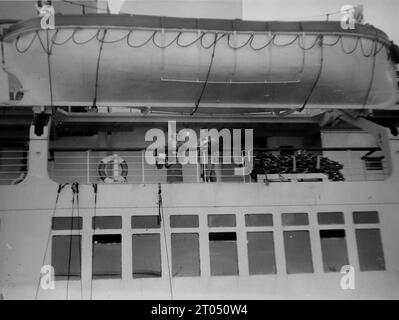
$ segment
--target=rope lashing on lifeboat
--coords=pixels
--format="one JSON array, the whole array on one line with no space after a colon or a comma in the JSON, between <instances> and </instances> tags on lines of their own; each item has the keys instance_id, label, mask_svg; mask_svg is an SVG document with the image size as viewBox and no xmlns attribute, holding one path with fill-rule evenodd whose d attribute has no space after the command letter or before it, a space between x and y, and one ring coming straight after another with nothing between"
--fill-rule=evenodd
<instances>
[{"instance_id":1,"label":"rope lashing on lifeboat","mask_svg":"<svg viewBox=\"0 0 399 320\"><path fill-rule=\"evenodd\" d=\"M52 227L53 219L55 216L59 199L61 192L69 183L65 183L63 184L59 184L58 188L55 202L53 210L50 219L50 227L48 233L45 250L44 253L41 266L42 265L43 267L46 263L46 259L47 253L49 247L51 236ZM36 289L35 296L35 300L37 300L40 286L41 276L40 274L39 277Z\"/></svg>"},{"instance_id":2,"label":"rope lashing on lifeboat","mask_svg":"<svg viewBox=\"0 0 399 320\"><path fill-rule=\"evenodd\" d=\"M106 36L107 30L108 29L104 29L104 31L102 39L100 40L97 38L100 42L100 46L97 60L95 77L95 81L94 96L92 108L97 108L96 102L97 104L98 87L98 83L100 64L101 55L103 48L104 40ZM98 34L99 33L97 33L96 38Z\"/></svg>"},{"instance_id":3,"label":"rope lashing on lifeboat","mask_svg":"<svg viewBox=\"0 0 399 320\"><path fill-rule=\"evenodd\" d=\"M216 46L218 41L219 40L225 35L223 35L218 39L218 35L219 34L215 33L215 37L214 41L213 46L211 57L207 74L200 94L199 97L195 103L195 107L191 113L191 116L195 114L198 109L202 98L207 86L209 78L211 72L215 54Z\"/></svg>"},{"instance_id":4,"label":"rope lashing on lifeboat","mask_svg":"<svg viewBox=\"0 0 399 320\"><path fill-rule=\"evenodd\" d=\"M372 88L373 87L374 79L376 65L377 53L378 55L377 48L377 38L378 38L377 34L377 30L372 26L371 26L373 29L375 33L375 39L373 40L373 44L371 52L372 52L373 59L371 69L370 76L370 80L367 88L365 97L364 99L362 111L365 110L367 105ZM362 113L363 112L359 112L357 117L359 117Z\"/></svg>"},{"instance_id":5,"label":"rope lashing on lifeboat","mask_svg":"<svg viewBox=\"0 0 399 320\"><path fill-rule=\"evenodd\" d=\"M118 182L127 182L128 168L128 166L125 160L121 157L117 155L111 155L102 159L99 164L98 168L98 172L101 180L107 183ZM114 174L113 178L109 177L106 172L108 164L112 161L113 163L114 161L114 166L118 166L118 170L120 165L121 169L121 174L116 176Z\"/></svg>"},{"instance_id":6,"label":"rope lashing on lifeboat","mask_svg":"<svg viewBox=\"0 0 399 320\"><path fill-rule=\"evenodd\" d=\"M321 74L323 69L324 58L323 41L323 35L317 37L317 41L315 41L315 43L318 42L318 43L320 47L320 58L319 69L313 84L310 91L305 100L301 108L296 111L301 112L305 109L305 108L307 104L312 96L315 89L320 79Z\"/></svg>"}]
</instances>

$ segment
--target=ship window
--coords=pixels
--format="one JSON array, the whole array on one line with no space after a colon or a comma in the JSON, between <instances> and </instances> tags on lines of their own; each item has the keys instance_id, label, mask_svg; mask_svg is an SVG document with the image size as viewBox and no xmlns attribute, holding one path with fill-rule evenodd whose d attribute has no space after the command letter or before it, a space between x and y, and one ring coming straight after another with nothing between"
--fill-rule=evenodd
<instances>
[{"instance_id":1,"label":"ship window","mask_svg":"<svg viewBox=\"0 0 399 320\"><path fill-rule=\"evenodd\" d=\"M345 234L345 230L320 230L321 245L323 261L324 269L325 272L339 272L343 266L349 264L348 259L348 255Z\"/></svg>"},{"instance_id":2,"label":"ship window","mask_svg":"<svg viewBox=\"0 0 399 320\"><path fill-rule=\"evenodd\" d=\"M117 234L102 234L100 235L93 235L93 254L92 275L93 279L100 279L121 278L121 235Z\"/></svg>"},{"instance_id":3,"label":"ship window","mask_svg":"<svg viewBox=\"0 0 399 320\"><path fill-rule=\"evenodd\" d=\"M159 228L160 228L160 220L158 215L147 215L143 216L132 216L131 219L131 224L132 228L140 229Z\"/></svg>"},{"instance_id":4,"label":"ship window","mask_svg":"<svg viewBox=\"0 0 399 320\"><path fill-rule=\"evenodd\" d=\"M287 272L288 274L299 273L313 273L313 267L311 250L309 232L307 231L284 231L284 241L286 261Z\"/></svg>"},{"instance_id":5,"label":"ship window","mask_svg":"<svg viewBox=\"0 0 399 320\"><path fill-rule=\"evenodd\" d=\"M199 224L198 215L171 215L170 218L170 224L171 228L195 228L199 226Z\"/></svg>"},{"instance_id":6,"label":"ship window","mask_svg":"<svg viewBox=\"0 0 399 320\"><path fill-rule=\"evenodd\" d=\"M132 237L133 277L134 278L145 278L160 277L162 276L161 269L161 257L160 238L160 234L134 234Z\"/></svg>"},{"instance_id":7,"label":"ship window","mask_svg":"<svg viewBox=\"0 0 399 320\"><path fill-rule=\"evenodd\" d=\"M356 229L356 238L359 258L360 270L362 271L381 270L385 270L385 263L380 233L380 229Z\"/></svg>"},{"instance_id":8,"label":"ship window","mask_svg":"<svg viewBox=\"0 0 399 320\"><path fill-rule=\"evenodd\" d=\"M383 157L363 157L364 162L366 170L370 171L374 171L383 170Z\"/></svg>"},{"instance_id":9,"label":"ship window","mask_svg":"<svg viewBox=\"0 0 399 320\"><path fill-rule=\"evenodd\" d=\"M52 230L81 230L82 228L82 217L53 217L52 220Z\"/></svg>"},{"instance_id":10,"label":"ship window","mask_svg":"<svg viewBox=\"0 0 399 320\"><path fill-rule=\"evenodd\" d=\"M248 232L247 235L248 259L249 265L249 274L276 274L275 256L273 234L273 232Z\"/></svg>"},{"instance_id":11,"label":"ship window","mask_svg":"<svg viewBox=\"0 0 399 320\"><path fill-rule=\"evenodd\" d=\"M122 217L120 216L94 216L92 222L92 228L95 229L120 229L122 226Z\"/></svg>"},{"instance_id":12,"label":"ship window","mask_svg":"<svg viewBox=\"0 0 399 320\"><path fill-rule=\"evenodd\" d=\"M236 219L235 215L231 214L216 214L214 215L208 215L208 226L211 227L235 227L236 225Z\"/></svg>"},{"instance_id":13,"label":"ship window","mask_svg":"<svg viewBox=\"0 0 399 320\"><path fill-rule=\"evenodd\" d=\"M238 275L238 260L237 253L236 232L220 232L218 233L209 233L210 264L212 276L227 275Z\"/></svg>"},{"instance_id":14,"label":"ship window","mask_svg":"<svg viewBox=\"0 0 399 320\"><path fill-rule=\"evenodd\" d=\"M342 212L318 212L317 216L318 220L318 224L324 225L333 224L344 224L344 217Z\"/></svg>"},{"instance_id":15,"label":"ship window","mask_svg":"<svg viewBox=\"0 0 399 320\"><path fill-rule=\"evenodd\" d=\"M282 216L282 222L283 226L291 226L308 225L309 223L308 218L308 214L306 213L283 213Z\"/></svg>"},{"instance_id":16,"label":"ship window","mask_svg":"<svg viewBox=\"0 0 399 320\"><path fill-rule=\"evenodd\" d=\"M172 273L174 277L196 276L200 276L200 265L199 242L199 235L196 233L172 233L171 238L172 266Z\"/></svg>"},{"instance_id":17,"label":"ship window","mask_svg":"<svg viewBox=\"0 0 399 320\"><path fill-rule=\"evenodd\" d=\"M51 263L54 269L55 275L55 280L80 279L81 275L81 236L77 235L58 235L52 237L52 252Z\"/></svg>"},{"instance_id":18,"label":"ship window","mask_svg":"<svg viewBox=\"0 0 399 320\"><path fill-rule=\"evenodd\" d=\"M245 217L245 223L247 227L250 226L273 226L273 218L272 214L246 214Z\"/></svg>"},{"instance_id":19,"label":"ship window","mask_svg":"<svg viewBox=\"0 0 399 320\"><path fill-rule=\"evenodd\" d=\"M359 211L357 212L353 212L353 219L355 224L366 224L379 223L379 219L378 212L376 211Z\"/></svg>"}]
</instances>

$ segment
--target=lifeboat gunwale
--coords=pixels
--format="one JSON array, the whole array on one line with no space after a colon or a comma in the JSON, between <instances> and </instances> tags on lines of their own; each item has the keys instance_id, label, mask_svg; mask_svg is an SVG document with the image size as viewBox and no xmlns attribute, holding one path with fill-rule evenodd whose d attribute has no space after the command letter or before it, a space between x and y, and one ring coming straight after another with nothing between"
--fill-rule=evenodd
<instances>
[{"instance_id":1,"label":"lifeboat gunwale","mask_svg":"<svg viewBox=\"0 0 399 320\"><path fill-rule=\"evenodd\" d=\"M249 21L241 20L181 18L154 16L136 15L86 14L88 15L56 15L55 22L56 29L86 28L100 29L105 28L120 29L161 30L166 29L170 31L191 31L220 32L229 33L238 32L258 34L263 34L267 32L283 34L296 34L301 33L309 35L314 34L320 34L354 37L359 37L373 39L387 45L391 44L387 35L382 31L370 25L355 24L355 29L342 29L339 21L299 21L295 22L287 21ZM3 41L10 41L23 34L43 30L40 25L40 16L32 19L21 21L12 25L7 29L4 30Z\"/></svg>"}]
</instances>

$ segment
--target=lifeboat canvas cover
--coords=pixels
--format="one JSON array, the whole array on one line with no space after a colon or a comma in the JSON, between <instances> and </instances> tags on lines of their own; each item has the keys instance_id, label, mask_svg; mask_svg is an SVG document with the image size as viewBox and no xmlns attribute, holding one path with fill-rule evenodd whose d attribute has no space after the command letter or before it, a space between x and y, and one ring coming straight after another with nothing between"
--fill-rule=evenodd
<instances>
[{"instance_id":1,"label":"lifeboat canvas cover","mask_svg":"<svg viewBox=\"0 0 399 320\"><path fill-rule=\"evenodd\" d=\"M39 17L13 25L4 33L5 66L20 80L25 94L19 105L81 105L175 107L192 108L202 92L201 106L211 108L304 108L309 108L388 109L393 106L396 98L395 68L390 58L391 43L383 32L369 25L356 25L355 30L343 30L338 22L267 22L232 20L176 18L145 16L95 14L82 16L72 15L55 15L55 30L42 30Z\"/></svg>"}]
</instances>

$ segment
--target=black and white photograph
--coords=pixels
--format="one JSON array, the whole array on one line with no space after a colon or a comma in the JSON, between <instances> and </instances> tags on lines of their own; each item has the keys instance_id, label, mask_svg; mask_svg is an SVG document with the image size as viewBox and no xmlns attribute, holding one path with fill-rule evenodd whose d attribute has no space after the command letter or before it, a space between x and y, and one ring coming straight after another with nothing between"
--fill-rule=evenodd
<instances>
[{"instance_id":1,"label":"black and white photograph","mask_svg":"<svg viewBox=\"0 0 399 320\"><path fill-rule=\"evenodd\" d=\"M135 313L160 319L212 316L243 317L253 314L251 300L399 300L399 0L173 0L0 0L0 300L65 300L118 300L141 301Z\"/></svg>"}]
</instances>

